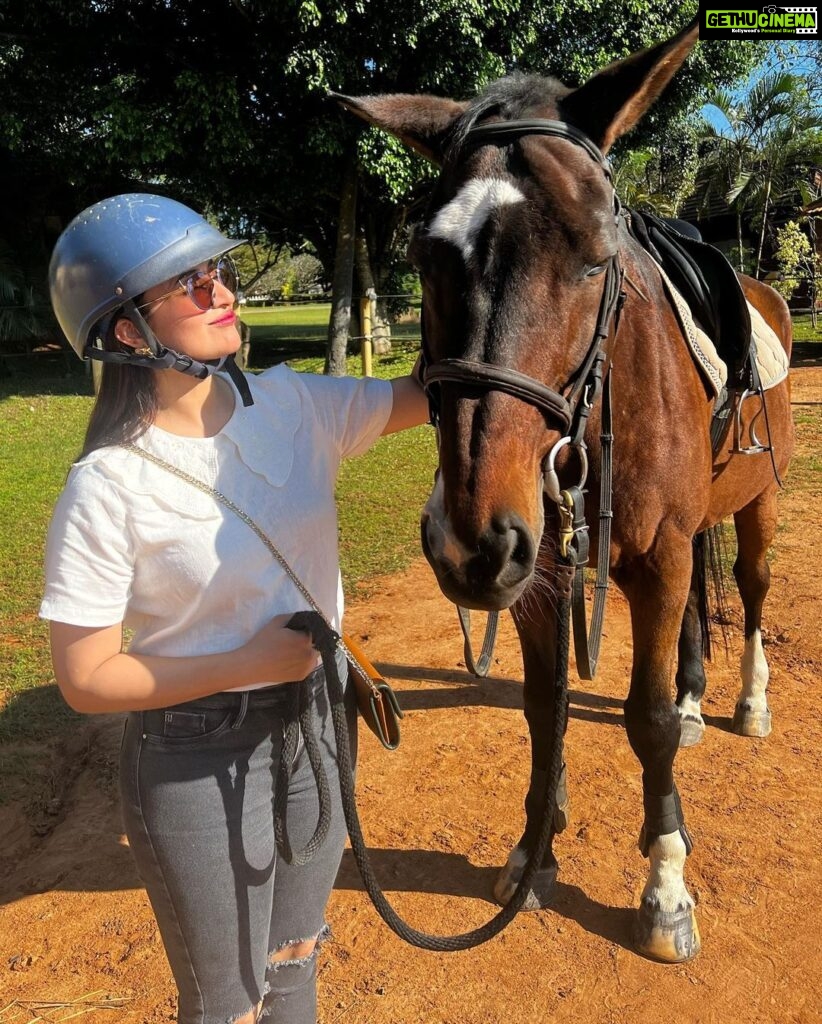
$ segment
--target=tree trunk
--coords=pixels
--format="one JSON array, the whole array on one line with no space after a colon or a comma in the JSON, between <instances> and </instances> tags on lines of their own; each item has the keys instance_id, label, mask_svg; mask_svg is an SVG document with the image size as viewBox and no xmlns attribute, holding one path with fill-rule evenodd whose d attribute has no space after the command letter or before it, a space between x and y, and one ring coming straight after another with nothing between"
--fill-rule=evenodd
<instances>
[{"instance_id":1,"label":"tree trunk","mask_svg":"<svg viewBox=\"0 0 822 1024\"><path fill-rule=\"evenodd\" d=\"M817 297L818 291L817 278L819 262L817 237L815 219L809 216L808 221L809 234L811 245L810 274L810 289L811 321L813 330L816 331L818 327Z\"/></svg>"},{"instance_id":2,"label":"tree trunk","mask_svg":"<svg viewBox=\"0 0 822 1024\"><path fill-rule=\"evenodd\" d=\"M373 350L375 355L387 355L391 349L391 336L390 325L384 314L384 303L380 301L372 269L366 237L363 232L358 230L355 245L355 258L358 280L362 296L372 293L378 296L372 320Z\"/></svg>"},{"instance_id":3,"label":"tree trunk","mask_svg":"<svg viewBox=\"0 0 822 1024\"><path fill-rule=\"evenodd\" d=\"M761 228L757 254L755 273L754 276L758 281L760 277L760 267L767 221L769 202L771 190L771 179L769 178L767 182L763 212L762 228Z\"/></svg>"},{"instance_id":4,"label":"tree trunk","mask_svg":"<svg viewBox=\"0 0 822 1024\"><path fill-rule=\"evenodd\" d=\"M737 227L738 254L739 266L739 270L741 273L745 273L743 250L743 243L742 220L741 210L737 209L736 217Z\"/></svg>"},{"instance_id":5,"label":"tree trunk","mask_svg":"<svg viewBox=\"0 0 822 1024\"><path fill-rule=\"evenodd\" d=\"M351 317L356 215L357 169L356 155L352 153L345 168L341 191L337 240L332 285L332 304L329 326L325 368L325 373L336 376L343 376L346 372L346 353Z\"/></svg>"}]
</instances>

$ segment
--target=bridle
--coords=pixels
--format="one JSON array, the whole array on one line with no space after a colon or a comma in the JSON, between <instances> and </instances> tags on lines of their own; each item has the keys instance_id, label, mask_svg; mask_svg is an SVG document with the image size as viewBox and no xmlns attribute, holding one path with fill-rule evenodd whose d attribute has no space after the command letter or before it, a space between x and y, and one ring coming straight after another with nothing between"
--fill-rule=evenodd
<instances>
[{"instance_id":1,"label":"bridle","mask_svg":"<svg viewBox=\"0 0 822 1024\"><path fill-rule=\"evenodd\" d=\"M539 409L552 429L559 425L561 435L547 456L542 466L544 494L557 505L560 521L559 559L572 570L574 633L578 672L583 679L593 679L597 664L608 581L611 515L612 444L611 423L610 376L606 370L606 339L617 330L620 309L625 298L618 252L606 262L605 279L594 334L581 365L564 387L566 394L516 370L483 361L448 358L434 361L422 330L423 383L428 397L432 423L438 428L440 412L440 386L444 383L460 385L465 391L486 393L492 391L508 394ZM584 436L590 412L604 390L601 424L601 463L599 555L590 635L585 615L583 566L587 563L589 542L584 510L584 486L587 476L587 452ZM525 136L540 135L562 138L581 147L612 181L610 162L584 133L564 122L540 119L489 122L469 129L459 147L506 146ZM555 468L556 455L567 445L577 450L581 469L579 483L570 487L561 487ZM614 219L619 223L622 205L613 192ZM461 614L460 619L466 639L466 657L473 661L468 634Z\"/></svg>"},{"instance_id":2,"label":"bridle","mask_svg":"<svg viewBox=\"0 0 822 1024\"><path fill-rule=\"evenodd\" d=\"M539 409L549 423L558 421L563 433L575 447L581 444L589 412L601 391L605 358L603 345L617 316L620 303L622 272L617 253L606 263L605 280L595 332L583 362L566 389L567 395L513 369L486 362L452 358L434 361L423 336L424 381L431 409L432 421L436 426L439 418L439 385L446 382L460 384L473 391L497 391L508 394ZM537 119L492 122L473 127L466 134L462 145L474 148L486 145L505 146L527 135L543 135L563 138L580 146L601 168L608 182L612 177L610 163L591 140L581 131L563 122ZM620 203L614 192L614 217L619 219Z\"/></svg>"}]
</instances>

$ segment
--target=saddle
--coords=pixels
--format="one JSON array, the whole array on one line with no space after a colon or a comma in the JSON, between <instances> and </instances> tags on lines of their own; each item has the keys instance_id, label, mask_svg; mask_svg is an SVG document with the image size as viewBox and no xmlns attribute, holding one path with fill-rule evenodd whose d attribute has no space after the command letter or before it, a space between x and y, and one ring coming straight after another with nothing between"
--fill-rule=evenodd
<instances>
[{"instance_id":1,"label":"saddle","mask_svg":"<svg viewBox=\"0 0 822 1024\"><path fill-rule=\"evenodd\" d=\"M775 476L780 485L769 434L766 442L760 441L755 429L758 412L749 427L750 440L746 445L741 440L743 432L742 407L747 398L758 396L761 401L761 411L765 409L765 392L757 362L757 352L750 310L735 271L724 255L717 249L701 240L696 229L684 222L667 222L651 214L629 211L628 231L660 266L685 301L698 324L713 342L719 357L727 366L727 381L715 401L710 430L712 449L717 454L731 424L735 425L732 451L742 454L770 453Z\"/></svg>"},{"instance_id":2,"label":"saddle","mask_svg":"<svg viewBox=\"0 0 822 1024\"><path fill-rule=\"evenodd\" d=\"M746 390L757 386L752 347L752 328L747 303L735 271L722 252L698 238L685 234L667 222L651 214L631 210L628 220L629 233L660 265L687 303L700 327L713 341L720 357L728 367L728 389Z\"/></svg>"}]
</instances>

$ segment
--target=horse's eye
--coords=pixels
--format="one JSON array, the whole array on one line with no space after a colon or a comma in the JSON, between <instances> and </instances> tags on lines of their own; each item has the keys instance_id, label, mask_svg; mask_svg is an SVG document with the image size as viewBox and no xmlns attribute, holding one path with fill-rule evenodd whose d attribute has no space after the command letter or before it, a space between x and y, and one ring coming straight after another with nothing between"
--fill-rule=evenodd
<instances>
[{"instance_id":1,"label":"horse's eye","mask_svg":"<svg viewBox=\"0 0 822 1024\"><path fill-rule=\"evenodd\" d=\"M594 277L604 272L606 269L604 265L594 265L596 266L591 266L586 269L585 274L586 277Z\"/></svg>"}]
</instances>

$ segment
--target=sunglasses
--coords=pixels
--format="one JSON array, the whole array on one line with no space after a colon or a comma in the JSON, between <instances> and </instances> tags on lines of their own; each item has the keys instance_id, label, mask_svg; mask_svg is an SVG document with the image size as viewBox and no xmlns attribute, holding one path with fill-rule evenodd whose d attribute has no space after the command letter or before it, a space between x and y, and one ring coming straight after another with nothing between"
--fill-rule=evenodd
<instances>
[{"instance_id":1,"label":"sunglasses","mask_svg":"<svg viewBox=\"0 0 822 1024\"><path fill-rule=\"evenodd\" d=\"M168 292L136 308L141 311L149 307L155 307L173 295L185 292L199 310L206 311L212 307L215 282L219 281L221 285L233 293L237 291L239 282L238 273L235 263L229 256L222 256L214 266L206 270L199 269L186 276L179 279L176 287Z\"/></svg>"}]
</instances>

